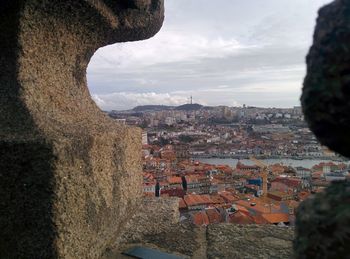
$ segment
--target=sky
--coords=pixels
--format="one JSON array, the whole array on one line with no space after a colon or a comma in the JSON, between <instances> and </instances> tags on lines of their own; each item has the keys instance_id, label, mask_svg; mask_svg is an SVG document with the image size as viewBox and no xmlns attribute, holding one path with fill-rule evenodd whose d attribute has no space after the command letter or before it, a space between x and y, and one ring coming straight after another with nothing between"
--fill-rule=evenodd
<instances>
[{"instance_id":1,"label":"sky","mask_svg":"<svg viewBox=\"0 0 350 259\"><path fill-rule=\"evenodd\" d=\"M318 9L331 1L329 0L165 0L165 19L162 29L153 38L143 41L114 44L100 49L95 53L90 62L87 73L88 85L92 97L102 110L125 110L140 105L158 104L167 105L180 105L189 102L189 98L193 95L193 102L205 105L219 105L236 106L245 105L264 107L291 107L300 105L299 99L306 68L305 57L311 44Z\"/></svg>"}]
</instances>

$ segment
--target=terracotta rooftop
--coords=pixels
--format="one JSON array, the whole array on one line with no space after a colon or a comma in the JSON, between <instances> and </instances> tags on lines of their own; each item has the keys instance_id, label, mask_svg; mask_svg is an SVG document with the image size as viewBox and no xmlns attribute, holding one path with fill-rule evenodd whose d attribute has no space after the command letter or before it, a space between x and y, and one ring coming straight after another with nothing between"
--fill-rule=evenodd
<instances>
[{"instance_id":1,"label":"terracotta rooftop","mask_svg":"<svg viewBox=\"0 0 350 259\"><path fill-rule=\"evenodd\" d=\"M269 222L261 215L256 215L252 216L253 219L255 224L261 224L259 225L264 224L269 224Z\"/></svg>"},{"instance_id":2,"label":"terracotta rooftop","mask_svg":"<svg viewBox=\"0 0 350 259\"><path fill-rule=\"evenodd\" d=\"M184 200L187 205L188 206L205 205L212 204L213 202L211 199L209 195L202 195L192 194L188 194L184 196Z\"/></svg>"},{"instance_id":3,"label":"terracotta rooftop","mask_svg":"<svg viewBox=\"0 0 350 259\"><path fill-rule=\"evenodd\" d=\"M311 194L310 192L299 192L298 194L298 198L303 201L304 200L308 198Z\"/></svg>"},{"instance_id":4,"label":"terracotta rooftop","mask_svg":"<svg viewBox=\"0 0 350 259\"><path fill-rule=\"evenodd\" d=\"M206 226L210 224L208 216L205 211L199 211L201 212L197 212L193 214L192 215L192 221L195 225L200 226Z\"/></svg>"},{"instance_id":5,"label":"terracotta rooftop","mask_svg":"<svg viewBox=\"0 0 350 259\"><path fill-rule=\"evenodd\" d=\"M233 203L233 202L238 200L239 198L235 196L232 193L225 191L221 192L219 192L219 194L225 201L225 202L229 203Z\"/></svg>"},{"instance_id":6,"label":"terracotta rooftop","mask_svg":"<svg viewBox=\"0 0 350 259\"><path fill-rule=\"evenodd\" d=\"M237 210L248 215L249 215L249 210L248 212L247 208L244 207L239 205L235 205Z\"/></svg>"},{"instance_id":7,"label":"terracotta rooftop","mask_svg":"<svg viewBox=\"0 0 350 259\"><path fill-rule=\"evenodd\" d=\"M223 222L223 219L219 211L215 208L211 208L206 210L206 213L208 217L210 224Z\"/></svg>"},{"instance_id":8,"label":"terracotta rooftop","mask_svg":"<svg viewBox=\"0 0 350 259\"><path fill-rule=\"evenodd\" d=\"M268 222L272 224L276 224L282 222L286 223L289 222L289 214L283 213L273 213L271 214L262 214L262 217Z\"/></svg>"},{"instance_id":9,"label":"terracotta rooftop","mask_svg":"<svg viewBox=\"0 0 350 259\"><path fill-rule=\"evenodd\" d=\"M239 211L235 213L230 215L230 223L239 224L243 224L241 225L248 224L254 224L254 221L252 217L246 214Z\"/></svg>"},{"instance_id":10,"label":"terracotta rooftop","mask_svg":"<svg viewBox=\"0 0 350 259\"><path fill-rule=\"evenodd\" d=\"M288 200L290 201L285 201L285 203L286 203L288 207L295 208L297 208L299 206L300 202L293 200Z\"/></svg>"},{"instance_id":11,"label":"terracotta rooftop","mask_svg":"<svg viewBox=\"0 0 350 259\"><path fill-rule=\"evenodd\" d=\"M181 177L173 176L169 177L168 176L167 180L169 184L182 184L182 180Z\"/></svg>"},{"instance_id":12,"label":"terracotta rooftop","mask_svg":"<svg viewBox=\"0 0 350 259\"><path fill-rule=\"evenodd\" d=\"M276 179L271 182L279 182L284 184L288 186L289 187L294 188L298 187L301 183L301 180L296 178L286 177L277 177Z\"/></svg>"},{"instance_id":13,"label":"terracotta rooftop","mask_svg":"<svg viewBox=\"0 0 350 259\"><path fill-rule=\"evenodd\" d=\"M212 201L213 204L224 204L225 202L225 200L219 195L210 195L210 197Z\"/></svg>"},{"instance_id":14,"label":"terracotta rooftop","mask_svg":"<svg viewBox=\"0 0 350 259\"><path fill-rule=\"evenodd\" d=\"M291 195L285 192L279 191L270 191L269 190L268 195L271 195L283 198L283 197L288 196L289 196Z\"/></svg>"},{"instance_id":15,"label":"terracotta rooftop","mask_svg":"<svg viewBox=\"0 0 350 259\"><path fill-rule=\"evenodd\" d=\"M275 201L271 202L273 201L270 199L266 199L266 201L262 201L261 199L257 198L253 198L248 201L249 200L240 200L235 202L235 204L246 208L249 211L254 211L254 212L259 214L275 212L279 212L281 209L280 203Z\"/></svg>"},{"instance_id":16,"label":"terracotta rooftop","mask_svg":"<svg viewBox=\"0 0 350 259\"><path fill-rule=\"evenodd\" d=\"M187 207L187 206L184 200L183 199L182 197L180 200L179 198L179 209L186 209Z\"/></svg>"},{"instance_id":17,"label":"terracotta rooftop","mask_svg":"<svg viewBox=\"0 0 350 259\"><path fill-rule=\"evenodd\" d=\"M155 186L156 185L156 181L152 181L154 182L144 182L143 185L144 187L151 186Z\"/></svg>"}]
</instances>

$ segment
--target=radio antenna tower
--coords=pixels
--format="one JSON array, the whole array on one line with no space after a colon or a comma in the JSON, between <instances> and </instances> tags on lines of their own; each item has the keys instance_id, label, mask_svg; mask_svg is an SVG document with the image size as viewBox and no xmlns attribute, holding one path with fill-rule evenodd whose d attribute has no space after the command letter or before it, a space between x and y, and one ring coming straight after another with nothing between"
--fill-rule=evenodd
<instances>
[{"instance_id":1,"label":"radio antenna tower","mask_svg":"<svg viewBox=\"0 0 350 259\"><path fill-rule=\"evenodd\" d=\"M190 104L193 104L193 98L191 94L190 99Z\"/></svg>"}]
</instances>

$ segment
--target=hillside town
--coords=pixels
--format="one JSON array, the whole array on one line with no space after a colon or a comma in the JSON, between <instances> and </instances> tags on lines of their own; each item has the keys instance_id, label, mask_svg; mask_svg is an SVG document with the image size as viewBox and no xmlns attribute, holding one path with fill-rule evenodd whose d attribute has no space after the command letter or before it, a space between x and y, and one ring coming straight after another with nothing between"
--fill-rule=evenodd
<instances>
[{"instance_id":1,"label":"hillside town","mask_svg":"<svg viewBox=\"0 0 350 259\"><path fill-rule=\"evenodd\" d=\"M315 193L320 192L333 181L345 180L349 175L349 167L344 163L321 163L310 168L299 167L295 168L278 164L266 166L261 161L251 158L257 165L248 165L238 162L235 168L225 165L210 165L191 159L179 159L176 148L172 145L162 147L154 145L143 145L143 187L145 196L172 196L180 198L179 207L181 214L181 220L188 220L197 225L205 225L222 222L240 224L278 224L283 226L294 225L295 217L295 210L301 202Z\"/></svg>"},{"instance_id":2,"label":"hillside town","mask_svg":"<svg viewBox=\"0 0 350 259\"><path fill-rule=\"evenodd\" d=\"M237 158L248 158L252 156L263 158L326 159L339 159L336 154L325 147L321 146L304 121L301 108L297 107L288 109L244 107L229 107L225 106L211 107L206 107L196 104L189 104L178 107L158 106L141 106L129 111L121 112L113 111L108 114L122 123L142 127L147 135L147 143L163 146L164 144L185 145L191 157L200 158L206 157Z\"/></svg>"},{"instance_id":3,"label":"hillside town","mask_svg":"<svg viewBox=\"0 0 350 259\"><path fill-rule=\"evenodd\" d=\"M349 166L341 157L319 144L303 120L301 110L298 106L291 109L272 109L245 107L238 108L224 107L206 107L190 104L177 108L153 106L149 107L139 107L127 112L111 112L110 116L123 123L142 127L143 192L145 196L158 197L178 197L181 221L189 221L199 226L217 223L252 224L273 224L283 226L293 226L295 222L295 211L300 203L314 194L323 191L331 182L344 180L349 177ZM265 164L264 158L290 158L299 160L310 159L327 159L329 162L322 162L311 167L293 166L281 163ZM201 158L214 158L238 158L235 166L224 164L212 164L201 162Z\"/></svg>"}]
</instances>

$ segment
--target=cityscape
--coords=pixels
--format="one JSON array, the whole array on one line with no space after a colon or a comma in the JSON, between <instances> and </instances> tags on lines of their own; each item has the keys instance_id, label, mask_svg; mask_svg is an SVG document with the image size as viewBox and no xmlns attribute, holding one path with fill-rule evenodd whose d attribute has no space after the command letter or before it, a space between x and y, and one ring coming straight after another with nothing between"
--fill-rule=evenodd
<instances>
[{"instance_id":1,"label":"cityscape","mask_svg":"<svg viewBox=\"0 0 350 259\"><path fill-rule=\"evenodd\" d=\"M179 0L102 0L68 1L5 0L0 3L0 90L0 259L76 259L166 259L337 258L350 258L350 208L350 159L349 78L350 1L342 0L245 1Z\"/></svg>"},{"instance_id":2,"label":"cityscape","mask_svg":"<svg viewBox=\"0 0 350 259\"><path fill-rule=\"evenodd\" d=\"M192 96L189 103L177 107L156 105L139 106L127 111L109 111L109 116L121 123L142 128L143 193L145 197L179 197L180 221L188 221L199 226L205 226L216 223L249 224L272 224L282 226L293 226L295 222L295 212L299 204L316 193L321 192L334 181L341 181L349 178L349 166L347 160L321 145L309 129L303 117L301 107L285 108L263 108L246 106L238 107L219 106L215 107L208 107L192 103Z\"/></svg>"}]
</instances>

